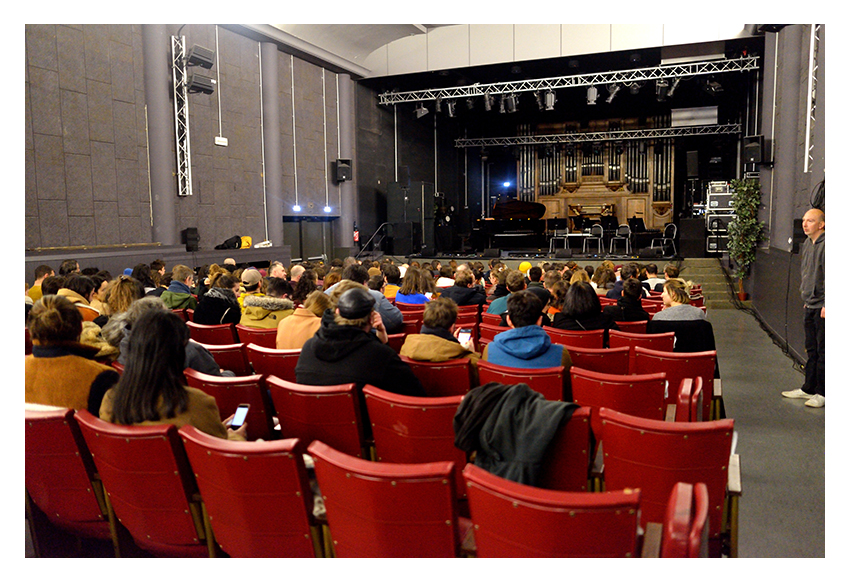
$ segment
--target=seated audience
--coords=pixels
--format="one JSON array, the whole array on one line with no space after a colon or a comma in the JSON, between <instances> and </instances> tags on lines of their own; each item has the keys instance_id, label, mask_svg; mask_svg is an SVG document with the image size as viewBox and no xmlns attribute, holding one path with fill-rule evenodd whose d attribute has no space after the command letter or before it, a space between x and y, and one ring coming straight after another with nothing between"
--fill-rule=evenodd
<instances>
[{"instance_id":1,"label":"seated audience","mask_svg":"<svg viewBox=\"0 0 850 582\"><path fill-rule=\"evenodd\" d=\"M474 277L473 272L468 269L461 269L459 268L455 276L453 285L442 289L440 297L447 298L453 300L457 306L482 305L486 302L486 291L479 285L474 285Z\"/></svg>"},{"instance_id":2,"label":"seated audience","mask_svg":"<svg viewBox=\"0 0 850 582\"><path fill-rule=\"evenodd\" d=\"M43 294L41 285L45 278L55 275L54 269L47 265L41 265L36 268L34 273L35 279L33 285L28 289L27 293L34 302L41 298Z\"/></svg>"},{"instance_id":3,"label":"seated audience","mask_svg":"<svg viewBox=\"0 0 850 582\"><path fill-rule=\"evenodd\" d=\"M412 267L407 269L400 288L396 294L396 304L400 303L414 305L422 305L431 300L425 294L422 289L422 273L417 269Z\"/></svg>"},{"instance_id":4,"label":"seated audience","mask_svg":"<svg viewBox=\"0 0 850 582\"><path fill-rule=\"evenodd\" d=\"M67 276L73 273L80 273L80 269L78 261L74 259L66 259L60 264L59 273L57 273L61 276Z\"/></svg>"},{"instance_id":5,"label":"seated audience","mask_svg":"<svg viewBox=\"0 0 850 582\"><path fill-rule=\"evenodd\" d=\"M492 301L487 309L487 313L499 315L507 312L507 302L511 294L521 291L526 289L526 278L523 272L516 270L508 270L505 279L505 284L508 294L497 298ZM538 297L544 305L546 303L538 296Z\"/></svg>"},{"instance_id":6,"label":"seated audience","mask_svg":"<svg viewBox=\"0 0 850 582\"><path fill-rule=\"evenodd\" d=\"M44 295L30 310L27 326L33 343L32 354L25 357L25 402L84 410L97 414L105 392L118 381L118 374L113 368L94 361L98 349L79 342L83 327L83 318L76 306L64 297L56 295Z\"/></svg>"},{"instance_id":7,"label":"seated audience","mask_svg":"<svg viewBox=\"0 0 850 582\"><path fill-rule=\"evenodd\" d=\"M628 278L623 283L622 294L618 300L616 305L608 305L603 308L603 313L608 315L615 321L646 321L650 319L650 315L644 310L641 303L641 299L643 295L643 289L639 280L634 278Z\"/></svg>"},{"instance_id":8,"label":"seated audience","mask_svg":"<svg viewBox=\"0 0 850 582\"><path fill-rule=\"evenodd\" d=\"M138 281L142 285L144 294L146 295L156 290L157 286L153 278L149 264L142 263L135 266L132 271L131 276Z\"/></svg>"},{"instance_id":9,"label":"seated audience","mask_svg":"<svg viewBox=\"0 0 850 582\"><path fill-rule=\"evenodd\" d=\"M440 268L439 275L435 282L435 286L439 289L449 287L455 284L454 276L455 274L453 270L450 265L445 265Z\"/></svg>"},{"instance_id":10,"label":"seated audience","mask_svg":"<svg viewBox=\"0 0 850 582\"><path fill-rule=\"evenodd\" d=\"M329 296L319 290L314 290L305 299L302 306L297 307L291 316L281 321L277 328L276 349L301 349L306 341L314 336L321 324L321 319L325 311L331 307L331 300Z\"/></svg>"},{"instance_id":11,"label":"seated audience","mask_svg":"<svg viewBox=\"0 0 850 582\"><path fill-rule=\"evenodd\" d=\"M197 306L194 311L193 322L198 324L205 325L238 324L243 316L237 297L240 287L240 280L223 269L211 270L211 274L208 279L210 287L208 291L200 298Z\"/></svg>"},{"instance_id":12,"label":"seated audience","mask_svg":"<svg viewBox=\"0 0 850 582\"><path fill-rule=\"evenodd\" d=\"M260 272L254 268L249 268L242 271L240 275L243 290L237 299L244 313L244 302L247 297L262 297L265 293L263 287L263 278Z\"/></svg>"},{"instance_id":13,"label":"seated audience","mask_svg":"<svg viewBox=\"0 0 850 582\"><path fill-rule=\"evenodd\" d=\"M403 315L400 310L387 299L381 291L372 290L367 288L370 294L375 299L376 305L376 310L381 317L384 326L388 333L397 333L401 331L403 327ZM368 269L353 260L348 262L348 265L343 269L341 282L331 287L326 287L324 292L330 294L343 281L351 280L364 286L369 282Z\"/></svg>"},{"instance_id":14,"label":"seated audience","mask_svg":"<svg viewBox=\"0 0 850 582\"><path fill-rule=\"evenodd\" d=\"M297 280L291 281L292 289L291 299L296 307L302 306L307 297L314 291L318 289L318 274L312 269L305 269L299 276Z\"/></svg>"},{"instance_id":15,"label":"seated audience","mask_svg":"<svg viewBox=\"0 0 850 582\"><path fill-rule=\"evenodd\" d=\"M359 284L340 295L335 309L325 311L317 333L304 344L296 368L297 383L312 385L335 385L355 382L360 388L367 383L386 391L413 396L426 396L423 387L408 365L403 362L392 348L386 345L387 333L380 315L374 310L376 301L365 286ZM374 326L377 333L371 333Z\"/></svg>"},{"instance_id":16,"label":"seated audience","mask_svg":"<svg viewBox=\"0 0 850 582\"><path fill-rule=\"evenodd\" d=\"M700 320L706 318L706 314L701 308L690 305L689 285L677 279L669 279L664 285L662 291L662 299L664 306L662 310L653 316L653 320Z\"/></svg>"},{"instance_id":17,"label":"seated audience","mask_svg":"<svg viewBox=\"0 0 850 582\"><path fill-rule=\"evenodd\" d=\"M294 312L295 306L291 299L292 291L291 285L286 279L278 277L270 277L266 283L266 292L264 296L250 295L244 297L242 313L240 324L248 327L269 329L276 328L280 322Z\"/></svg>"},{"instance_id":18,"label":"seated audience","mask_svg":"<svg viewBox=\"0 0 850 582\"><path fill-rule=\"evenodd\" d=\"M383 292L388 299L395 299L396 295L400 288L402 276L399 267L391 263L387 262L382 265L381 269L384 275L386 283Z\"/></svg>"},{"instance_id":19,"label":"seated audience","mask_svg":"<svg viewBox=\"0 0 850 582\"><path fill-rule=\"evenodd\" d=\"M591 280L591 284L598 296L606 296L609 291L614 288L616 281L616 276L613 270L600 265L596 270L592 279Z\"/></svg>"},{"instance_id":20,"label":"seated audience","mask_svg":"<svg viewBox=\"0 0 850 582\"><path fill-rule=\"evenodd\" d=\"M119 351L117 359L118 363L125 365L134 323L149 311L154 310L167 311L168 309L158 297L145 297L135 302L125 311L111 318L102 331L103 339L113 346L117 347ZM224 371L219 367L211 353L201 344L191 339L184 349L186 357L183 368L190 368L202 373L218 376L234 376L233 371Z\"/></svg>"},{"instance_id":21,"label":"seated audience","mask_svg":"<svg viewBox=\"0 0 850 582\"><path fill-rule=\"evenodd\" d=\"M663 285L666 279L658 276L658 268L653 262L645 266L646 279L643 283L643 286L648 290L655 290L656 286L660 284Z\"/></svg>"},{"instance_id":22,"label":"seated audience","mask_svg":"<svg viewBox=\"0 0 850 582\"><path fill-rule=\"evenodd\" d=\"M550 337L541 326L543 319L543 304L536 295L526 290L521 290L511 294L508 299L507 323L510 329L497 334L494 340L487 344L482 355L483 359L494 364L517 368L544 368L562 366L569 368L571 362L568 351L561 345L552 343Z\"/></svg>"},{"instance_id":23,"label":"seated audience","mask_svg":"<svg viewBox=\"0 0 850 582\"><path fill-rule=\"evenodd\" d=\"M464 358L469 359L473 365L473 371L478 370L474 367L480 356L474 350L474 343L471 339L465 344L461 344L457 338L459 330L454 327L457 317L457 305L450 299L439 297L426 304L423 316L423 323L419 333L407 335L399 353L413 360L435 362ZM473 381L477 382L477 374Z\"/></svg>"},{"instance_id":24,"label":"seated audience","mask_svg":"<svg viewBox=\"0 0 850 582\"><path fill-rule=\"evenodd\" d=\"M66 277L64 285L56 294L64 297L74 304L80 312L84 321L93 321L99 317L100 313L90 305L92 299L95 291L95 283L90 277L79 274L73 274Z\"/></svg>"},{"instance_id":25,"label":"seated audience","mask_svg":"<svg viewBox=\"0 0 850 582\"><path fill-rule=\"evenodd\" d=\"M117 385L104 395L99 415L102 420L123 425L139 425L172 424L178 427L190 425L212 436L234 440L245 440L247 424L234 431L227 427L230 417L222 422L216 399L200 390L186 386L183 372L189 335L186 325L177 315L161 309L149 309L134 322L132 336L125 356L125 368Z\"/></svg>"},{"instance_id":26,"label":"seated audience","mask_svg":"<svg viewBox=\"0 0 850 582\"><path fill-rule=\"evenodd\" d=\"M162 293L160 297L165 304L170 309L195 309L197 306L197 301L193 295L191 289L194 282L194 271L190 268L184 265L175 265L171 270L172 280L167 290Z\"/></svg>"},{"instance_id":27,"label":"seated audience","mask_svg":"<svg viewBox=\"0 0 850 582\"><path fill-rule=\"evenodd\" d=\"M611 329L619 329L611 316L602 312L599 298L589 283L580 282L570 285L566 292L563 306L561 312L554 315L552 323L552 327L565 330L582 331L605 329L605 345L607 345L607 331Z\"/></svg>"},{"instance_id":28,"label":"seated audience","mask_svg":"<svg viewBox=\"0 0 850 582\"><path fill-rule=\"evenodd\" d=\"M557 280L549 290L550 292L550 300L546 307L545 312L547 316L546 325L550 325L554 315L561 312L563 308L564 301L569 284L561 280Z\"/></svg>"},{"instance_id":29,"label":"seated audience","mask_svg":"<svg viewBox=\"0 0 850 582\"><path fill-rule=\"evenodd\" d=\"M90 305L101 314L106 313L106 302L108 285L111 279L108 272L104 271L100 271L90 277L95 284L95 288Z\"/></svg>"}]
</instances>

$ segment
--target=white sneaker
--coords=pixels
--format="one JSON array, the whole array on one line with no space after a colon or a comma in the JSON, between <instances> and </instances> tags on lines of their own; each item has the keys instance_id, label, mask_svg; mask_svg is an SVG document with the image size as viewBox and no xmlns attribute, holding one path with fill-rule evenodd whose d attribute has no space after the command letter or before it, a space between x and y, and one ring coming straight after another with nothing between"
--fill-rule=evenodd
<instances>
[{"instance_id":1,"label":"white sneaker","mask_svg":"<svg viewBox=\"0 0 850 582\"><path fill-rule=\"evenodd\" d=\"M816 393L815 395L805 402L805 406L816 408L820 408L825 406L825 397Z\"/></svg>"},{"instance_id":2,"label":"white sneaker","mask_svg":"<svg viewBox=\"0 0 850 582\"><path fill-rule=\"evenodd\" d=\"M784 391L781 393L783 397L790 398L800 398L811 399L814 395L807 393L800 388L794 390L788 391Z\"/></svg>"}]
</instances>

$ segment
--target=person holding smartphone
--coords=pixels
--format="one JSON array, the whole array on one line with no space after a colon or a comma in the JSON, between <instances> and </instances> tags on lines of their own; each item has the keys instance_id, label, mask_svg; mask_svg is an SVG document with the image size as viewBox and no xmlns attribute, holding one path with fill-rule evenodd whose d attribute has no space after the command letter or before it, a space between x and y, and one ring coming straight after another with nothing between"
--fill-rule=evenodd
<instances>
[{"instance_id":1,"label":"person holding smartphone","mask_svg":"<svg viewBox=\"0 0 850 582\"><path fill-rule=\"evenodd\" d=\"M477 382L477 368L476 364L480 356L475 350L474 341L470 329L455 327L458 311L458 306L451 298L439 297L426 304L423 316L423 323L419 334L411 334L406 337L400 351L400 355L419 361L437 362L463 358L468 358L472 364L472 369L474 376L473 381Z\"/></svg>"}]
</instances>

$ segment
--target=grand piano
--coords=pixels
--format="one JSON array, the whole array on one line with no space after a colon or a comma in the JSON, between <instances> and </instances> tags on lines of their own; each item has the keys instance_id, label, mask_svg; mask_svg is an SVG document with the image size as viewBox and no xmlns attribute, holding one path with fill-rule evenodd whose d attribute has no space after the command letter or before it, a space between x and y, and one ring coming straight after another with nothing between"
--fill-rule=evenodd
<instances>
[{"instance_id":1,"label":"grand piano","mask_svg":"<svg viewBox=\"0 0 850 582\"><path fill-rule=\"evenodd\" d=\"M474 249L479 250L486 248L535 249L548 248L545 231L547 222L541 218L546 213L546 207L539 203L514 200L496 204L491 211L491 218L476 220L472 230L471 242Z\"/></svg>"}]
</instances>

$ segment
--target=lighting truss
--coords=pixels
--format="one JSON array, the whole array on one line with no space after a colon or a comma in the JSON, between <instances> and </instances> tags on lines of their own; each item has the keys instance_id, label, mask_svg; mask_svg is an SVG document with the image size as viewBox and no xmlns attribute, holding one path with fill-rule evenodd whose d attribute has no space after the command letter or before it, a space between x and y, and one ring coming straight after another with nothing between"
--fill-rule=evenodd
<instances>
[{"instance_id":1,"label":"lighting truss","mask_svg":"<svg viewBox=\"0 0 850 582\"><path fill-rule=\"evenodd\" d=\"M740 124L727 124L725 125L711 125L631 130L603 132L575 132L562 134L532 135L509 137L481 138L462 138L455 140L455 148L474 147L555 144L572 144L590 142L598 142L632 140L659 139L685 136L706 135L729 135L742 133Z\"/></svg>"},{"instance_id":2,"label":"lighting truss","mask_svg":"<svg viewBox=\"0 0 850 582\"><path fill-rule=\"evenodd\" d=\"M172 56L173 90L175 114L176 153L177 159L176 175L178 182L178 188L177 195L183 197L192 195L191 164L189 126L187 78L185 44L185 37L172 36Z\"/></svg>"},{"instance_id":3,"label":"lighting truss","mask_svg":"<svg viewBox=\"0 0 850 582\"><path fill-rule=\"evenodd\" d=\"M684 63L626 70L574 75L530 80L469 85L465 86L401 92L389 91L379 95L379 104L384 105L442 99L452 99L488 95L515 93L596 85L605 86L614 83L628 84L680 77L685 78L701 75L746 71L758 69L758 56L746 56L737 58Z\"/></svg>"}]
</instances>

